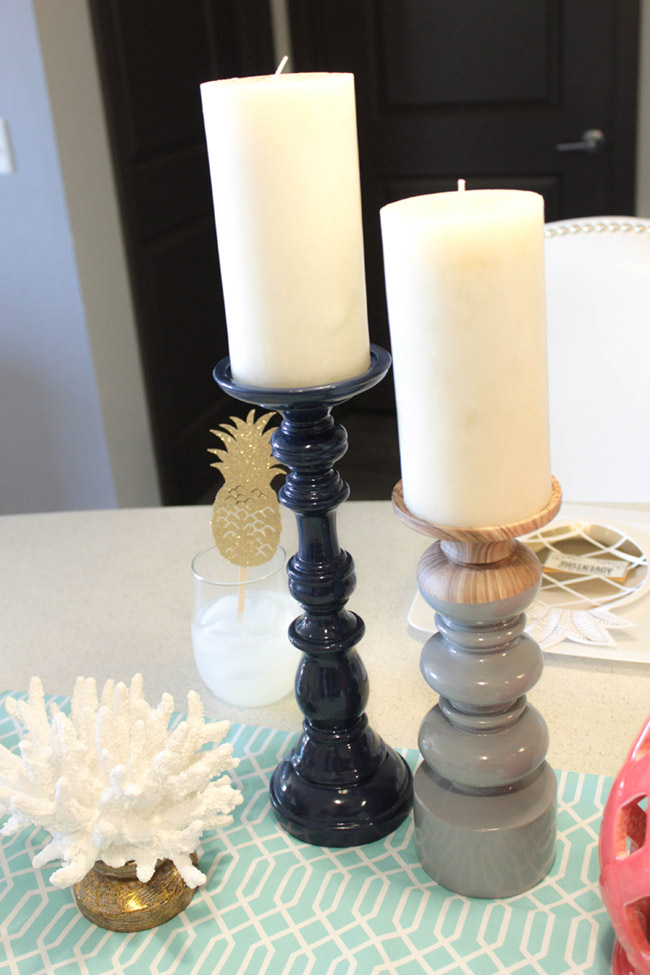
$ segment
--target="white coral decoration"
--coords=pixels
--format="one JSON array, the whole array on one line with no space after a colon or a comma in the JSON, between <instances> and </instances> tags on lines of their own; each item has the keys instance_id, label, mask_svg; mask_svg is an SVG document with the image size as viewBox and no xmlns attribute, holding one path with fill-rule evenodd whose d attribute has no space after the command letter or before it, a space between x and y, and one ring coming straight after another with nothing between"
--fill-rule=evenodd
<instances>
[{"instance_id":1,"label":"white coral decoration","mask_svg":"<svg viewBox=\"0 0 650 975\"><path fill-rule=\"evenodd\" d=\"M53 884L61 888L79 882L99 859L114 868L135 860L138 879L145 882L153 876L157 860L171 858L188 887L196 887L208 879L189 859L205 829L230 825L232 809L243 800L224 772L237 766L230 743L219 744L231 726L227 721L205 724L200 696L192 691L187 695L188 717L172 730L167 729L174 705L172 695L164 694L155 710L143 699L141 675L136 675L129 686L108 680L98 701L95 680L78 677L72 697L70 718L53 704L48 718L41 681L35 677L30 682L28 701L6 699L7 712L20 722L26 732L19 745L21 757L0 745L0 814L10 814L0 833L8 836L31 824L45 828L53 839L32 861L35 868L60 858L64 864L50 876ZM210 741L215 747L202 749Z\"/></svg>"}]
</instances>

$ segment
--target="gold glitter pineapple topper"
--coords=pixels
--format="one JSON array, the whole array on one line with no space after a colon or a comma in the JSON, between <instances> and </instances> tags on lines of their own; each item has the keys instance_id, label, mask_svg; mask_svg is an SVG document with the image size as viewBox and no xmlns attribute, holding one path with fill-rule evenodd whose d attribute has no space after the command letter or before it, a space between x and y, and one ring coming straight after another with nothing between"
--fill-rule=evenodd
<instances>
[{"instance_id":1,"label":"gold glitter pineapple topper","mask_svg":"<svg viewBox=\"0 0 650 975\"><path fill-rule=\"evenodd\" d=\"M267 413L255 420L252 409L244 420L239 417L232 417L212 433L221 439L224 448L209 448L219 459L210 466L220 469L225 481L215 497L211 527L217 548L228 561L242 567L257 566L270 560L278 547L281 530L280 505L271 483L277 474L284 469L273 457L270 444L273 428L268 429L268 422L275 414Z\"/></svg>"}]
</instances>

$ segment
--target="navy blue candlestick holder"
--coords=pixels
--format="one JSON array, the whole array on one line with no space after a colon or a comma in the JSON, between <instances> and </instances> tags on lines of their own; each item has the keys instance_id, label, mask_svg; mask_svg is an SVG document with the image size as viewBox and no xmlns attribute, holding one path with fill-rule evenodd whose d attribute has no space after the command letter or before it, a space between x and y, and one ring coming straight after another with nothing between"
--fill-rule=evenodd
<instances>
[{"instance_id":1,"label":"navy blue candlestick holder","mask_svg":"<svg viewBox=\"0 0 650 975\"><path fill-rule=\"evenodd\" d=\"M243 385L232 378L229 359L220 361L213 376L222 389L240 401L279 411L284 418L272 438L273 455L290 470L280 494L280 501L297 515L299 550L288 562L289 590L305 611L289 627L289 639L303 654L296 673L296 700L304 716L302 735L289 757L273 771L270 788L271 804L281 825L292 835L311 844L342 847L369 843L388 835L406 818L412 803L412 776L407 763L370 728L365 712L369 693L367 673L356 648L365 632L363 620L345 607L356 583L353 558L338 545L335 510L347 499L350 489L333 467L347 451L347 432L331 418L331 409L380 382L391 366L388 352L371 345L370 366L365 374L331 385L298 389L266 389Z\"/></svg>"}]
</instances>

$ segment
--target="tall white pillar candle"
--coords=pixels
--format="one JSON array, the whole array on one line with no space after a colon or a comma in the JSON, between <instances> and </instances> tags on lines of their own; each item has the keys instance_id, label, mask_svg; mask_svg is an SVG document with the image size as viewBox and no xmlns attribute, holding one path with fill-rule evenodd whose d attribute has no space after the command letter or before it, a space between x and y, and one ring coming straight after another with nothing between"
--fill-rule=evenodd
<instances>
[{"instance_id":1,"label":"tall white pillar candle","mask_svg":"<svg viewBox=\"0 0 650 975\"><path fill-rule=\"evenodd\" d=\"M399 432L402 481L405 504L413 514L441 526L483 527L514 523L543 509L551 494L548 422L544 262L543 197L524 191L478 190L426 195L389 204L380 211Z\"/></svg>"},{"instance_id":2,"label":"tall white pillar candle","mask_svg":"<svg viewBox=\"0 0 650 975\"><path fill-rule=\"evenodd\" d=\"M268 76L213 81L201 85L232 372L236 381L271 388L315 386L350 378L368 370L369 355L354 84L352 74L279 74Z\"/></svg>"}]
</instances>

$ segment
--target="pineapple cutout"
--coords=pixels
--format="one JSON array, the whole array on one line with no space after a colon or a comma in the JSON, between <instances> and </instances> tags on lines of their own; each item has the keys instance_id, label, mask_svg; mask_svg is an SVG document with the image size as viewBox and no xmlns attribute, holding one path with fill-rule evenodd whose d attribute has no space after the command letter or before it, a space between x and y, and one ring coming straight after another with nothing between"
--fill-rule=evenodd
<instances>
[{"instance_id":1,"label":"pineapple cutout","mask_svg":"<svg viewBox=\"0 0 650 975\"><path fill-rule=\"evenodd\" d=\"M265 429L269 420L275 414L267 413L255 420L252 409L244 420L239 417L232 417L217 429L209 431L222 440L224 448L208 448L219 459L210 466L220 469L225 481L215 497L211 527L217 548L228 561L241 567L257 566L270 560L278 547L281 531L280 506L271 482L283 467L274 460L270 445L273 429Z\"/></svg>"}]
</instances>

